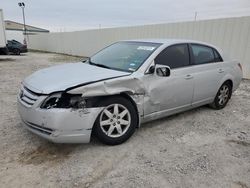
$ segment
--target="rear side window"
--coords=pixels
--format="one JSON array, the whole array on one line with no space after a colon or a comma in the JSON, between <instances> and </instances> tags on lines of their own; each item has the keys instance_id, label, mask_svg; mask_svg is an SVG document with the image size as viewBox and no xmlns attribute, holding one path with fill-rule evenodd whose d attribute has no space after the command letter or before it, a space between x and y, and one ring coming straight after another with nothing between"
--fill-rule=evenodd
<instances>
[{"instance_id":1,"label":"rear side window","mask_svg":"<svg viewBox=\"0 0 250 188\"><path fill-rule=\"evenodd\" d=\"M215 58L215 62L219 62L223 61L221 56L220 55L217 51L218 50L213 49Z\"/></svg>"},{"instance_id":2,"label":"rear side window","mask_svg":"<svg viewBox=\"0 0 250 188\"><path fill-rule=\"evenodd\" d=\"M215 62L215 59L214 52L213 48L212 48L205 46L201 45L191 44L191 46L193 54L194 64L203 64L208 63Z\"/></svg>"},{"instance_id":3,"label":"rear side window","mask_svg":"<svg viewBox=\"0 0 250 188\"><path fill-rule=\"evenodd\" d=\"M184 67L189 65L189 54L188 45L186 44L180 44L176 45L170 46L163 50L155 59L155 63L157 64L166 65L170 67L171 69L175 68Z\"/></svg>"}]
</instances>

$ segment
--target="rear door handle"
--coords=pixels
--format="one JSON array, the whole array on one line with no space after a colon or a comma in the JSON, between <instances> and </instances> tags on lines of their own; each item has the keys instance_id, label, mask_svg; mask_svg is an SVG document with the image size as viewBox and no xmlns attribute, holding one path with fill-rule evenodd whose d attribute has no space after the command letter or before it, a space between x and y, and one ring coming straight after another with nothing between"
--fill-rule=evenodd
<instances>
[{"instance_id":1,"label":"rear door handle","mask_svg":"<svg viewBox=\"0 0 250 188\"><path fill-rule=\"evenodd\" d=\"M188 80L193 78L193 76L189 74L185 76L185 79Z\"/></svg>"},{"instance_id":2,"label":"rear door handle","mask_svg":"<svg viewBox=\"0 0 250 188\"><path fill-rule=\"evenodd\" d=\"M219 69L218 71L219 73L223 73L225 71L223 69Z\"/></svg>"}]
</instances>

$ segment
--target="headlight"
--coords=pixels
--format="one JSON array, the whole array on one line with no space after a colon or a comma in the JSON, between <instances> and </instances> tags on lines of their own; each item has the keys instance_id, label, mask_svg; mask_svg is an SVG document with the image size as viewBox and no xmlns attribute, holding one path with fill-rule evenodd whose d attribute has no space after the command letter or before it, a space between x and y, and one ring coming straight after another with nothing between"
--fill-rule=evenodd
<instances>
[{"instance_id":1,"label":"headlight","mask_svg":"<svg viewBox=\"0 0 250 188\"><path fill-rule=\"evenodd\" d=\"M80 95L75 95L64 93L57 93L55 94L54 94L45 99L46 100L42 103L41 108L49 109L54 108L84 108L86 105L86 100L79 94Z\"/></svg>"},{"instance_id":2,"label":"headlight","mask_svg":"<svg viewBox=\"0 0 250 188\"><path fill-rule=\"evenodd\" d=\"M86 106L86 101L83 97L79 96L74 96L70 98L69 103L70 107L75 108L85 108Z\"/></svg>"},{"instance_id":3,"label":"headlight","mask_svg":"<svg viewBox=\"0 0 250 188\"><path fill-rule=\"evenodd\" d=\"M62 94L60 93L56 93L58 94L54 94L46 98L44 102L42 103L41 108L45 108L48 109L53 108L57 106L58 102L61 97Z\"/></svg>"}]
</instances>

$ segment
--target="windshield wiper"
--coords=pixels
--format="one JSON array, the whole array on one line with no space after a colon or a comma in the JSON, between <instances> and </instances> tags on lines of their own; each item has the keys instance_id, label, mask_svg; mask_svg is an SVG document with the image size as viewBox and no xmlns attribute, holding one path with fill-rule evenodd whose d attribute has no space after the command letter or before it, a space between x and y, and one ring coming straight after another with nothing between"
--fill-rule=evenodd
<instances>
[{"instance_id":1,"label":"windshield wiper","mask_svg":"<svg viewBox=\"0 0 250 188\"><path fill-rule=\"evenodd\" d=\"M111 67L101 64L94 63L90 60L92 59L90 59L88 60L90 65L92 65L104 68L111 69Z\"/></svg>"}]
</instances>

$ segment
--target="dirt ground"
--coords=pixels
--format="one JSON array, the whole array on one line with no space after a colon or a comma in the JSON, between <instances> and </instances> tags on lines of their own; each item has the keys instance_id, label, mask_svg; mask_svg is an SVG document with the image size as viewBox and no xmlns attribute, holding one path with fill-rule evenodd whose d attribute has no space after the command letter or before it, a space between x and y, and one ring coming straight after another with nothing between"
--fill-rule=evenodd
<instances>
[{"instance_id":1,"label":"dirt ground","mask_svg":"<svg viewBox=\"0 0 250 188\"><path fill-rule=\"evenodd\" d=\"M143 125L126 143L118 146L104 146L94 138L89 144L67 145L52 144L25 130L17 112L16 97L20 83L26 76L41 68L71 61L79 61L79 57L64 56L50 53L38 53L30 52L21 56L0 56L0 183L0 187L106 187L200 187L250 188L250 81L244 80L239 88L233 95L227 107L219 111L213 110L207 107L202 107Z\"/></svg>"}]
</instances>

